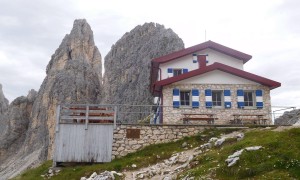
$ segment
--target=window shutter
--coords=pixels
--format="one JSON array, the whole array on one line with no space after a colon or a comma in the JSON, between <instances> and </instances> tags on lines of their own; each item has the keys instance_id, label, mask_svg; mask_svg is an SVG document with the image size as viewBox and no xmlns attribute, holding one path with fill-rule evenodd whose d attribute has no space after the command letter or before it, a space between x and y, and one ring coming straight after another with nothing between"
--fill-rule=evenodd
<instances>
[{"instance_id":1,"label":"window shutter","mask_svg":"<svg viewBox=\"0 0 300 180\"><path fill-rule=\"evenodd\" d=\"M175 88L174 90L173 88L173 108L179 108L180 104L180 90Z\"/></svg>"},{"instance_id":2,"label":"window shutter","mask_svg":"<svg viewBox=\"0 0 300 180\"><path fill-rule=\"evenodd\" d=\"M224 102L225 108L231 108L231 94L230 90L224 90Z\"/></svg>"},{"instance_id":3,"label":"window shutter","mask_svg":"<svg viewBox=\"0 0 300 180\"><path fill-rule=\"evenodd\" d=\"M183 74L188 72L188 69L183 69Z\"/></svg>"},{"instance_id":4,"label":"window shutter","mask_svg":"<svg viewBox=\"0 0 300 180\"><path fill-rule=\"evenodd\" d=\"M244 108L244 91L240 89L238 90L237 91L237 98L238 108Z\"/></svg>"},{"instance_id":5,"label":"window shutter","mask_svg":"<svg viewBox=\"0 0 300 180\"><path fill-rule=\"evenodd\" d=\"M168 77L173 77L173 69L172 68L168 68L167 73L168 71Z\"/></svg>"},{"instance_id":6,"label":"window shutter","mask_svg":"<svg viewBox=\"0 0 300 180\"><path fill-rule=\"evenodd\" d=\"M256 107L259 108L263 108L263 98L262 94L263 94L262 90L256 90Z\"/></svg>"},{"instance_id":7,"label":"window shutter","mask_svg":"<svg viewBox=\"0 0 300 180\"><path fill-rule=\"evenodd\" d=\"M212 90L210 89L206 89L205 92L205 98L206 104L206 108L212 108Z\"/></svg>"},{"instance_id":8,"label":"window shutter","mask_svg":"<svg viewBox=\"0 0 300 180\"><path fill-rule=\"evenodd\" d=\"M192 89L192 107L194 108L198 108L199 106L199 90L197 89Z\"/></svg>"},{"instance_id":9,"label":"window shutter","mask_svg":"<svg viewBox=\"0 0 300 180\"><path fill-rule=\"evenodd\" d=\"M193 54L193 63L197 63L197 54Z\"/></svg>"}]
</instances>

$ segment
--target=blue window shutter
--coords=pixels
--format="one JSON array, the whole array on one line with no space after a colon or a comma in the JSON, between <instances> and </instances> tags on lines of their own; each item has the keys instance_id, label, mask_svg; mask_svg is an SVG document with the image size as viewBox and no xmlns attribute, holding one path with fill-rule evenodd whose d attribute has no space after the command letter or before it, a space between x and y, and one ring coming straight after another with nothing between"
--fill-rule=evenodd
<instances>
[{"instance_id":1,"label":"blue window shutter","mask_svg":"<svg viewBox=\"0 0 300 180\"><path fill-rule=\"evenodd\" d=\"M173 69L172 68L168 68L167 71L168 73L168 77L173 77Z\"/></svg>"},{"instance_id":2,"label":"blue window shutter","mask_svg":"<svg viewBox=\"0 0 300 180\"><path fill-rule=\"evenodd\" d=\"M193 63L197 63L197 54L193 54Z\"/></svg>"},{"instance_id":3,"label":"blue window shutter","mask_svg":"<svg viewBox=\"0 0 300 180\"><path fill-rule=\"evenodd\" d=\"M173 108L179 108L180 104L180 90L175 88L174 90L173 88Z\"/></svg>"},{"instance_id":4,"label":"blue window shutter","mask_svg":"<svg viewBox=\"0 0 300 180\"><path fill-rule=\"evenodd\" d=\"M238 90L237 91L237 100L238 108L244 108L244 91L240 89Z\"/></svg>"},{"instance_id":5,"label":"blue window shutter","mask_svg":"<svg viewBox=\"0 0 300 180\"><path fill-rule=\"evenodd\" d=\"M187 73L188 71L189 70L184 68L183 71L183 73Z\"/></svg>"},{"instance_id":6,"label":"blue window shutter","mask_svg":"<svg viewBox=\"0 0 300 180\"><path fill-rule=\"evenodd\" d=\"M212 108L212 90L210 89L206 89L205 92L205 98L206 104L206 108Z\"/></svg>"},{"instance_id":7,"label":"blue window shutter","mask_svg":"<svg viewBox=\"0 0 300 180\"><path fill-rule=\"evenodd\" d=\"M194 108L198 108L200 104L199 101L199 90L197 89L192 89L192 107Z\"/></svg>"},{"instance_id":8,"label":"blue window shutter","mask_svg":"<svg viewBox=\"0 0 300 180\"><path fill-rule=\"evenodd\" d=\"M262 97L263 93L262 90L256 90L256 107L259 108L263 108L263 95Z\"/></svg>"},{"instance_id":9,"label":"blue window shutter","mask_svg":"<svg viewBox=\"0 0 300 180\"><path fill-rule=\"evenodd\" d=\"M230 90L224 90L224 104L225 108L231 108L231 94Z\"/></svg>"}]
</instances>

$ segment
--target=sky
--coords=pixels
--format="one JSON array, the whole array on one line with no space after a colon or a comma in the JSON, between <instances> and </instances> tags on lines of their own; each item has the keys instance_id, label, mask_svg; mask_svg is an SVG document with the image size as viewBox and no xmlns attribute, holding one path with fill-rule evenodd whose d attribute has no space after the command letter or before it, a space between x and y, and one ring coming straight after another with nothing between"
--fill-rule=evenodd
<instances>
[{"instance_id":1,"label":"sky","mask_svg":"<svg viewBox=\"0 0 300 180\"><path fill-rule=\"evenodd\" d=\"M300 107L300 0L294 0L211 0L190 0L186 1L168 0L153 0L149 1L139 0L63 0L0 0L0 82L3 86L4 95L11 101L17 97L27 95L30 89L39 90L41 84L46 75L45 70L51 56L59 46L64 36L71 31L74 19L86 19L94 33L95 43L98 47L102 56L102 61L114 43L133 28L146 22L152 22L163 24L166 28L170 28L182 38L186 47L188 47L210 40L251 55L252 59L244 65L244 70L282 83L281 87L271 91L272 106L293 106Z\"/></svg>"}]
</instances>

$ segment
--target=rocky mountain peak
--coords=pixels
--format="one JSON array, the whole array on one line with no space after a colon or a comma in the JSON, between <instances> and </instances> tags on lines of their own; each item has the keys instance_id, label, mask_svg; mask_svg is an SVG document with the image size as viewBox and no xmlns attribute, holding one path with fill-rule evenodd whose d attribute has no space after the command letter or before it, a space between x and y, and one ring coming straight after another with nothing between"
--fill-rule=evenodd
<instances>
[{"instance_id":1,"label":"rocky mountain peak","mask_svg":"<svg viewBox=\"0 0 300 180\"><path fill-rule=\"evenodd\" d=\"M102 72L101 55L98 49L95 45L94 41L93 32L90 26L85 19L79 19L74 21L72 29L70 33L66 35L61 44L52 57L47 67L46 73L48 74L52 71L58 71L64 69L66 69L66 65L68 61L78 61L82 63L86 63L90 65L98 74L99 80L103 79L102 78Z\"/></svg>"},{"instance_id":2,"label":"rocky mountain peak","mask_svg":"<svg viewBox=\"0 0 300 180\"><path fill-rule=\"evenodd\" d=\"M6 124L0 138L0 177L7 179L30 167L52 158L53 152L56 112L57 105L65 104L97 104L101 103L120 104L137 104L144 105L153 103L153 98L149 90L150 82L150 73L151 59L165 55L184 48L183 41L171 29L167 29L162 25L154 23L147 23L137 26L132 30L124 34L113 46L105 58L105 75L103 89L102 86L102 76L101 55L94 42L92 29L85 19L74 20L73 28L70 33L66 35L53 55L46 69L47 74L38 92L34 90L30 90L27 97L20 97L13 101L5 114ZM9 103L5 99L1 87L0 90L0 101Z\"/></svg>"},{"instance_id":3,"label":"rocky mountain peak","mask_svg":"<svg viewBox=\"0 0 300 180\"><path fill-rule=\"evenodd\" d=\"M143 25L139 25L129 32L125 33L111 48L110 52L105 56L105 60L104 67L105 65L104 84L103 83L104 91L104 103L113 104L123 104L146 105L152 104L153 100L152 96L149 90L150 84L150 74L151 60L154 58L165 55L184 48L184 43L171 29L167 29L162 25L155 23L146 23Z\"/></svg>"},{"instance_id":4,"label":"rocky mountain peak","mask_svg":"<svg viewBox=\"0 0 300 180\"><path fill-rule=\"evenodd\" d=\"M0 142L0 154L6 155L4 159L0 159L0 176L5 175L4 179L12 176L27 168L29 164L34 165L52 158L56 115L56 109L58 105L71 103L78 104L94 104L99 103L101 96L101 86L102 78L101 55L98 49L94 44L93 33L88 23L84 20L75 20L70 34L66 35L59 47L52 56L46 70L47 74L38 92L31 89L26 97L20 97L15 100L8 115L8 130L17 132L13 136L9 134L4 134L6 141ZM18 141L19 143L15 144L10 141ZM13 153L14 157L8 157ZM1 163L4 165L1 168Z\"/></svg>"}]
</instances>

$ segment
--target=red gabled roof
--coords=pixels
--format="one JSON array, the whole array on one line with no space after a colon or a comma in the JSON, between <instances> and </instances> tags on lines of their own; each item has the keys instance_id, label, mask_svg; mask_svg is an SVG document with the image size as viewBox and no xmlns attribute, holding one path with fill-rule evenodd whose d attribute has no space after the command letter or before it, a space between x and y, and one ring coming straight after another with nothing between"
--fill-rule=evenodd
<instances>
[{"instance_id":1,"label":"red gabled roof","mask_svg":"<svg viewBox=\"0 0 300 180\"><path fill-rule=\"evenodd\" d=\"M160 91L161 87L167 85L186 79L209 72L216 70L219 70L237 76L253 81L266 86L270 87L270 89L273 89L281 86L281 83L262 77L248 72L219 63L215 62L214 64L198 69L189 72L181 75L169 78L159 81L157 81L154 85L153 90L156 91Z\"/></svg>"},{"instance_id":2,"label":"red gabled roof","mask_svg":"<svg viewBox=\"0 0 300 180\"><path fill-rule=\"evenodd\" d=\"M243 63L245 63L251 59L253 57L252 56L241 52L222 45L209 40L203 43L184 49L180 50L170 54L157 58L152 60L152 62L157 63L165 63L186 55L209 48L220 52L238 59L243 60Z\"/></svg>"}]
</instances>

